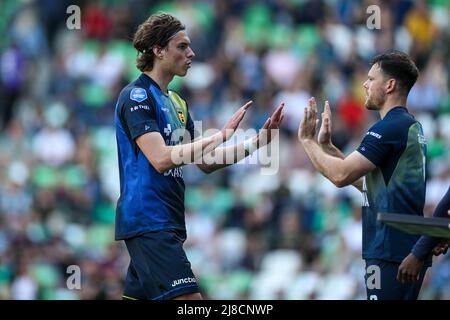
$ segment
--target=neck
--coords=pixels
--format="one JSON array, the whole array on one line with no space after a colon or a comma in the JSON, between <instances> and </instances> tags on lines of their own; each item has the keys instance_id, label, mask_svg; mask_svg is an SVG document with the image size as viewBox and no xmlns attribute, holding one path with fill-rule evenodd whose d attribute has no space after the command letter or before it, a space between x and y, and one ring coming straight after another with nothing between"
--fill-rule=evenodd
<instances>
[{"instance_id":1,"label":"neck","mask_svg":"<svg viewBox=\"0 0 450 320\"><path fill-rule=\"evenodd\" d=\"M406 106L406 97L388 97L388 98L382 107L379 111L379 113L382 120L390 110L398 106Z\"/></svg>"},{"instance_id":2,"label":"neck","mask_svg":"<svg viewBox=\"0 0 450 320\"><path fill-rule=\"evenodd\" d=\"M174 76L174 75L163 71L159 68L154 68L150 71L145 71L144 73L153 79L164 93L168 93L168 85L172 80Z\"/></svg>"}]
</instances>

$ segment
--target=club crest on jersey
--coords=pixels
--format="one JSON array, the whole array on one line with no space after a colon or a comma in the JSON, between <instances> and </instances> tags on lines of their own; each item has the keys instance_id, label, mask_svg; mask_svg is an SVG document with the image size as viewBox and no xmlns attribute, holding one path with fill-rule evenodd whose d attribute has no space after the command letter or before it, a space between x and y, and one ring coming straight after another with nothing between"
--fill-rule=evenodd
<instances>
[{"instance_id":1,"label":"club crest on jersey","mask_svg":"<svg viewBox=\"0 0 450 320\"><path fill-rule=\"evenodd\" d=\"M137 102L141 102L147 99L147 93L145 89L141 88L134 88L130 93L130 99L135 101Z\"/></svg>"},{"instance_id":2,"label":"club crest on jersey","mask_svg":"<svg viewBox=\"0 0 450 320\"><path fill-rule=\"evenodd\" d=\"M184 111L178 110L177 110L179 120L184 124L185 124L186 118L185 120L185 116L183 112Z\"/></svg>"}]
</instances>

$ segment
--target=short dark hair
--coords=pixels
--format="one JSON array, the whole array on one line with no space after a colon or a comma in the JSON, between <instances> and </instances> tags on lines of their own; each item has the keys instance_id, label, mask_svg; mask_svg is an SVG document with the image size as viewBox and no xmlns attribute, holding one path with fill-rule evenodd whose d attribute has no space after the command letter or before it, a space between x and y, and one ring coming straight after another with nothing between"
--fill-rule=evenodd
<instances>
[{"instance_id":1,"label":"short dark hair","mask_svg":"<svg viewBox=\"0 0 450 320\"><path fill-rule=\"evenodd\" d=\"M406 53L399 51L395 50L393 51L375 56L371 62L371 67L375 64L379 65L383 73L387 76L395 79L398 86L400 92L407 96L410 90L413 86L418 78L419 72L417 67L410 57Z\"/></svg>"},{"instance_id":2,"label":"short dark hair","mask_svg":"<svg viewBox=\"0 0 450 320\"><path fill-rule=\"evenodd\" d=\"M175 17L167 13L152 14L144 23L139 26L135 34L134 33L133 44L134 48L140 53L136 61L137 68L142 72L154 69L153 68L154 60L153 46L158 46L162 48L166 47L173 35L182 30L185 30L185 26Z\"/></svg>"}]
</instances>

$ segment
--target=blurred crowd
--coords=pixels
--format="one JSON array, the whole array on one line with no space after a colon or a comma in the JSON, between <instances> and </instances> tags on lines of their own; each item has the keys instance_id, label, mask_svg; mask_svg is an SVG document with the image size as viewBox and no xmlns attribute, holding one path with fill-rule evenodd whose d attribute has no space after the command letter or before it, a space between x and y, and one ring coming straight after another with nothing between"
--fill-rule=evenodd
<instances>
[{"instance_id":1,"label":"blurred crowd","mask_svg":"<svg viewBox=\"0 0 450 320\"><path fill-rule=\"evenodd\" d=\"M0 84L0 299L120 299L129 259L123 243L114 241L115 207L119 192L118 166L113 122L115 103L121 89L140 74L135 66L136 52L130 43L136 27L152 13L159 11L171 12L185 24L196 55L195 62L185 78L175 78L170 86L187 100L193 120L202 121L203 129L220 128L235 110L250 99L255 101L242 124L243 128L260 128L280 100L286 102L285 117L279 140L280 166L276 175L262 175L260 165L239 164L205 176L194 166L185 166L187 239L185 248L205 297L211 299L365 299L364 263L361 257L361 195L350 187L338 189L313 170L297 139L297 129L309 97L315 96L321 107L325 99L329 100L333 111L333 142L346 153L353 151L377 115L365 110L363 86L371 58L376 54L394 48L408 52L418 64L420 76L409 97L408 108L423 125L428 142L428 170L425 215L430 215L450 184L450 3L446 0L415 1L409 0L376 1L338 0L235 0L187 1L99 0L95 1L1 0L0 7ZM434 267L427 273L420 299L450 299L450 254L435 258ZM371 30L365 25L370 14L365 10L375 3L381 8L381 30ZM67 6L77 4L81 10L81 29L68 30L66 21L73 12L66 13ZM80 266L81 290L70 290L67 285L70 265Z\"/></svg>"}]
</instances>

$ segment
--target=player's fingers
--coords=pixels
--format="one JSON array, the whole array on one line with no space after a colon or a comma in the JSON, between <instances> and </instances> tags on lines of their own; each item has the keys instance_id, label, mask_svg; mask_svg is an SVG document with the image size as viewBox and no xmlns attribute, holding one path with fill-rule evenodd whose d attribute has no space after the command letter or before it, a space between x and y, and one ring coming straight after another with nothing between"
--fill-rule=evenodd
<instances>
[{"instance_id":1,"label":"player's fingers","mask_svg":"<svg viewBox=\"0 0 450 320\"><path fill-rule=\"evenodd\" d=\"M409 274L406 274L405 278L405 282L410 283L408 282L412 282L413 275L411 273L407 273Z\"/></svg>"},{"instance_id":2,"label":"player's fingers","mask_svg":"<svg viewBox=\"0 0 450 320\"><path fill-rule=\"evenodd\" d=\"M314 97L311 97L309 100L309 104L312 110L317 113L317 105L316 101Z\"/></svg>"},{"instance_id":3,"label":"player's fingers","mask_svg":"<svg viewBox=\"0 0 450 320\"><path fill-rule=\"evenodd\" d=\"M309 107L306 107L305 110L305 114L304 118L305 120L305 124L310 121L310 111Z\"/></svg>"},{"instance_id":4,"label":"player's fingers","mask_svg":"<svg viewBox=\"0 0 450 320\"><path fill-rule=\"evenodd\" d=\"M242 106L242 109L246 110L252 105L253 101L251 100L249 101L245 104Z\"/></svg>"},{"instance_id":5,"label":"player's fingers","mask_svg":"<svg viewBox=\"0 0 450 320\"><path fill-rule=\"evenodd\" d=\"M396 277L399 282L402 282L401 271L400 267L397 273L397 276Z\"/></svg>"},{"instance_id":6,"label":"player's fingers","mask_svg":"<svg viewBox=\"0 0 450 320\"><path fill-rule=\"evenodd\" d=\"M246 112L245 108L242 113L241 113L239 117L240 119L241 120L242 120L246 113Z\"/></svg>"},{"instance_id":7,"label":"player's fingers","mask_svg":"<svg viewBox=\"0 0 450 320\"><path fill-rule=\"evenodd\" d=\"M308 120L312 122L313 121L315 120L315 115L314 110L310 107L308 107Z\"/></svg>"},{"instance_id":8,"label":"player's fingers","mask_svg":"<svg viewBox=\"0 0 450 320\"><path fill-rule=\"evenodd\" d=\"M331 116L331 110L328 99L326 102L325 100L324 112L330 116Z\"/></svg>"},{"instance_id":9,"label":"player's fingers","mask_svg":"<svg viewBox=\"0 0 450 320\"><path fill-rule=\"evenodd\" d=\"M330 121L328 117L329 116L325 116L325 118L323 120L324 126L326 130L326 132L329 132L330 130Z\"/></svg>"},{"instance_id":10,"label":"player's fingers","mask_svg":"<svg viewBox=\"0 0 450 320\"><path fill-rule=\"evenodd\" d=\"M398 272L398 277L397 275L398 280L402 283L405 283L406 281L407 275L407 271L402 268L400 268Z\"/></svg>"},{"instance_id":11,"label":"player's fingers","mask_svg":"<svg viewBox=\"0 0 450 320\"><path fill-rule=\"evenodd\" d=\"M271 117L273 120L273 121L277 122L278 121L280 117L285 104L284 103L283 101L277 108L274 112Z\"/></svg>"},{"instance_id":12,"label":"player's fingers","mask_svg":"<svg viewBox=\"0 0 450 320\"><path fill-rule=\"evenodd\" d=\"M240 118L241 116L245 111L245 109L243 107L241 108L233 114L233 115L231 119L232 122L233 120L233 122Z\"/></svg>"},{"instance_id":13,"label":"player's fingers","mask_svg":"<svg viewBox=\"0 0 450 320\"><path fill-rule=\"evenodd\" d=\"M243 110L236 116L234 123L234 126L237 127L242 120L246 112L247 111Z\"/></svg>"},{"instance_id":14,"label":"player's fingers","mask_svg":"<svg viewBox=\"0 0 450 320\"><path fill-rule=\"evenodd\" d=\"M308 120L308 109L306 106L304 109L304 113L303 117L301 121L301 127L304 128L305 128L306 124Z\"/></svg>"},{"instance_id":15,"label":"player's fingers","mask_svg":"<svg viewBox=\"0 0 450 320\"><path fill-rule=\"evenodd\" d=\"M313 96L310 100L310 107L313 114L314 118L317 118L318 111L316 102L314 97Z\"/></svg>"},{"instance_id":16,"label":"player's fingers","mask_svg":"<svg viewBox=\"0 0 450 320\"><path fill-rule=\"evenodd\" d=\"M268 118L265 122L262 128L263 129L267 129L269 127L270 121L271 118Z\"/></svg>"}]
</instances>

